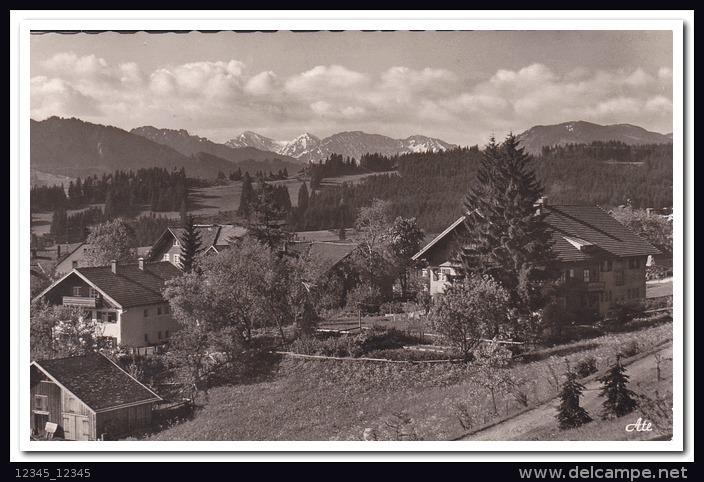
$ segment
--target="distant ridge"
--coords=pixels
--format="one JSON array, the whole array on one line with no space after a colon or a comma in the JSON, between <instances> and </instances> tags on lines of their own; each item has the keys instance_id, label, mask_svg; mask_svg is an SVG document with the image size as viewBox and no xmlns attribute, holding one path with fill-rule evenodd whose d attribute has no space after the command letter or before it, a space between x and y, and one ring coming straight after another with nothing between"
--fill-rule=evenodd
<instances>
[{"instance_id":1,"label":"distant ridge","mask_svg":"<svg viewBox=\"0 0 704 482\"><path fill-rule=\"evenodd\" d=\"M540 154L543 146L563 145L570 143L584 143L589 144L595 141L619 141L629 145L671 143L673 134L662 134L645 130L641 127L628 124L600 125L584 121L574 121L555 125L535 126L518 135L517 138L526 151L533 154Z\"/></svg>"}]
</instances>

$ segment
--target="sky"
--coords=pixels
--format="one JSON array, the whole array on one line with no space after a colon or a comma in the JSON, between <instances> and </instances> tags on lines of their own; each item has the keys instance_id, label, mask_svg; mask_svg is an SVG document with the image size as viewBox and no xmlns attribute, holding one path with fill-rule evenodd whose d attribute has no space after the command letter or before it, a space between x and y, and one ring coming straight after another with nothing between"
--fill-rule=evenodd
<instances>
[{"instance_id":1,"label":"sky","mask_svg":"<svg viewBox=\"0 0 704 482\"><path fill-rule=\"evenodd\" d=\"M460 145L486 144L492 134L502 139L508 132L520 133L534 126L581 120L602 124L628 123L665 134L673 131L673 63L672 32L632 30L490 31L378 31L258 32L120 33L116 32L32 35L30 39L30 116L37 121L51 116L72 117L125 129L148 125L160 128L181 129L222 143L248 130L279 140L290 140L305 132L324 138L337 132L357 130L399 138L422 134Z\"/></svg>"}]
</instances>

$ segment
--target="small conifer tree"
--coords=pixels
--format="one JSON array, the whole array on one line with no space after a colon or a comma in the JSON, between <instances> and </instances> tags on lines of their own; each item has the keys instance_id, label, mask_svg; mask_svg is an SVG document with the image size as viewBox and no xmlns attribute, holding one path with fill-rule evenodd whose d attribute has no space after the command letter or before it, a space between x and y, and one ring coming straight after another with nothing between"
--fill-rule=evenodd
<instances>
[{"instance_id":1,"label":"small conifer tree","mask_svg":"<svg viewBox=\"0 0 704 482\"><path fill-rule=\"evenodd\" d=\"M602 384L600 396L605 398L601 415L602 420L622 416L631 412L637 407L636 394L627 388L629 377L625 372L625 368L621 362L621 354L618 354L615 363L608 370L605 375L598 379Z\"/></svg>"},{"instance_id":2,"label":"small conifer tree","mask_svg":"<svg viewBox=\"0 0 704 482\"><path fill-rule=\"evenodd\" d=\"M568 366L565 374L566 379L561 388L560 397L560 403L557 416L559 423L560 429L564 430L581 426L592 421L592 419L584 408L580 406L580 398L585 388L577 379L577 374Z\"/></svg>"}]
</instances>

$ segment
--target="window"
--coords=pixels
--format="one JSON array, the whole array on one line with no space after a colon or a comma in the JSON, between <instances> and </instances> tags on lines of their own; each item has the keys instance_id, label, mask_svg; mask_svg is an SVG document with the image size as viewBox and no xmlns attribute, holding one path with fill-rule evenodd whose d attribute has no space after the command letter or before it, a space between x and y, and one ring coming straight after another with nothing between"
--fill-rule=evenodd
<instances>
[{"instance_id":1,"label":"window","mask_svg":"<svg viewBox=\"0 0 704 482\"><path fill-rule=\"evenodd\" d=\"M90 437L91 433L90 432L90 425L89 420L83 420L82 423L82 432L84 437Z\"/></svg>"},{"instance_id":2,"label":"window","mask_svg":"<svg viewBox=\"0 0 704 482\"><path fill-rule=\"evenodd\" d=\"M144 309L143 311L143 315L144 317L148 317L149 315L149 311L148 309Z\"/></svg>"},{"instance_id":3,"label":"window","mask_svg":"<svg viewBox=\"0 0 704 482\"><path fill-rule=\"evenodd\" d=\"M640 267L640 258L636 257L631 257L633 258L629 258L629 269L639 269Z\"/></svg>"},{"instance_id":4,"label":"window","mask_svg":"<svg viewBox=\"0 0 704 482\"><path fill-rule=\"evenodd\" d=\"M636 298L640 298L639 288L636 288L635 291L635 296Z\"/></svg>"},{"instance_id":5,"label":"window","mask_svg":"<svg viewBox=\"0 0 704 482\"><path fill-rule=\"evenodd\" d=\"M92 298L98 299L100 296L99 292L94 288L90 287L92 288L89 288L89 296Z\"/></svg>"},{"instance_id":6,"label":"window","mask_svg":"<svg viewBox=\"0 0 704 482\"><path fill-rule=\"evenodd\" d=\"M158 331L158 339L161 340L162 338L162 331Z\"/></svg>"},{"instance_id":7,"label":"window","mask_svg":"<svg viewBox=\"0 0 704 482\"><path fill-rule=\"evenodd\" d=\"M164 314L170 314L170 305L168 304L166 304L164 308Z\"/></svg>"},{"instance_id":8,"label":"window","mask_svg":"<svg viewBox=\"0 0 704 482\"><path fill-rule=\"evenodd\" d=\"M611 260L606 260L602 262L601 267L601 271L604 272L608 272L613 270L613 264Z\"/></svg>"},{"instance_id":9,"label":"window","mask_svg":"<svg viewBox=\"0 0 704 482\"><path fill-rule=\"evenodd\" d=\"M569 272L569 278L575 278L575 271L574 269L570 269Z\"/></svg>"},{"instance_id":10,"label":"window","mask_svg":"<svg viewBox=\"0 0 704 482\"><path fill-rule=\"evenodd\" d=\"M101 322L106 323L116 323L117 321L117 316L115 312L97 312L97 317Z\"/></svg>"},{"instance_id":11,"label":"window","mask_svg":"<svg viewBox=\"0 0 704 482\"><path fill-rule=\"evenodd\" d=\"M82 291L81 286L73 286L72 291L74 297L81 297L82 295Z\"/></svg>"},{"instance_id":12,"label":"window","mask_svg":"<svg viewBox=\"0 0 704 482\"><path fill-rule=\"evenodd\" d=\"M70 412L74 413L78 412L78 404L77 399L71 396L68 396L68 404L67 411Z\"/></svg>"},{"instance_id":13,"label":"window","mask_svg":"<svg viewBox=\"0 0 704 482\"><path fill-rule=\"evenodd\" d=\"M165 253L163 256L163 261L168 261L170 260L169 253Z\"/></svg>"},{"instance_id":14,"label":"window","mask_svg":"<svg viewBox=\"0 0 704 482\"><path fill-rule=\"evenodd\" d=\"M560 277L560 283L563 284L566 282L567 278L567 271L565 270L561 270Z\"/></svg>"},{"instance_id":15,"label":"window","mask_svg":"<svg viewBox=\"0 0 704 482\"><path fill-rule=\"evenodd\" d=\"M627 299L631 299L632 295L632 292L630 288L627 291Z\"/></svg>"},{"instance_id":16,"label":"window","mask_svg":"<svg viewBox=\"0 0 704 482\"><path fill-rule=\"evenodd\" d=\"M162 315L162 309L163 308L159 307L157 309L157 315Z\"/></svg>"},{"instance_id":17,"label":"window","mask_svg":"<svg viewBox=\"0 0 704 482\"><path fill-rule=\"evenodd\" d=\"M73 260L72 263L72 268L78 268L78 262L77 260Z\"/></svg>"},{"instance_id":18,"label":"window","mask_svg":"<svg viewBox=\"0 0 704 482\"><path fill-rule=\"evenodd\" d=\"M590 270L588 269L584 269L583 274L583 279L585 283L589 283L590 281Z\"/></svg>"},{"instance_id":19,"label":"window","mask_svg":"<svg viewBox=\"0 0 704 482\"><path fill-rule=\"evenodd\" d=\"M149 339L148 334L144 334L144 342L149 342Z\"/></svg>"},{"instance_id":20,"label":"window","mask_svg":"<svg viewBox=\"0 0 704 482\"><path fill-rule=\"evenodd\" d=\"M173 257L173 262L178 265L180 261L180 255L178 254L174 254Z\"/></svg>"},{"instance_id":21,"label":"window","mask_svg":"<svg viewBox=\"0 0 704 482\"><path fill-rule=\"evenodd\" d=\"M173 242L173 246L179 246L180 244L178 239L176 238L174 238Z\"/></svg>"},{"instance_id":22,"label":"window","mask_svg":"<svg viewBox=\"0 0 704 482\"><path fill-rule=\"evenodd\" d=\"M614 271L614 281L615 285L620 286L624 285L624 272L619 270L620 271Z\"/></svg>"},{"instance_id":23,"label":"window","mask_svg":"<svg viewBox=\"0 0 704 482\"><path fill-rule=\"evenodd\" d=\"M165 333L165 337L168 339L170 334L168 329L167 331L166 329Z\"/></svg>"},{"instance_id":24,"label":"window","mask_svg":"<svg viewBox=\"0 0 704 482\"><path fill-rule=\"evenodd\" d=\"M43 412L48 412L48 396L46 395L35 395L34 400L34 411Z\"/></svg>"}]
</instances>

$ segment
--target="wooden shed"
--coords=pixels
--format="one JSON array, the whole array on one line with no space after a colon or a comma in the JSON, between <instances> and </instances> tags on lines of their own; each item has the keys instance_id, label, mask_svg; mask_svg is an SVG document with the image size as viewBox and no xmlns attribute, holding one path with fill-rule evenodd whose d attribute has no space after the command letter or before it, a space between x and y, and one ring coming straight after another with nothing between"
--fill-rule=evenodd
<instances>
[{"instance_id":1,"label":"wooden shed","mask_svg":"<svg viewBox=\"0 0 704 482\"><path fill-rule=\"evenodd\" d=\"M147 426L151 423L153 405L161 398L101 353L82 356L31 362L31 430L36 435L44 437L47 423L56 424L55 436L70 440L88 440L111 439Z\"/></svg>"}]
</instances>

